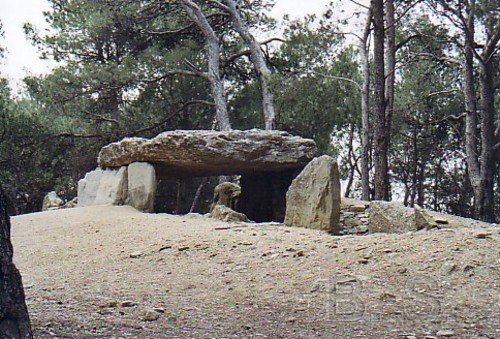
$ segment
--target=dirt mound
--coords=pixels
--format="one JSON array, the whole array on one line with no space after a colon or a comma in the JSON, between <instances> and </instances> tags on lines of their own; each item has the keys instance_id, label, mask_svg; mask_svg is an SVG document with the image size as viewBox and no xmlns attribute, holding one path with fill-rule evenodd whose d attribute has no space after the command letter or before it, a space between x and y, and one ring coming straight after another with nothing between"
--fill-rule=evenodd
<instances>
[{"instance_id":1,"label":"dirt mound","mask_svg":"<svg viewBox=\"0 0 500 339\"><path fill-rule=\"evenodd\" d=\"M218 337L239 338L244 337L325 338L418 337L494 338L499 336L500 292L500 230L494 227L446 229L396 235L379 234L375 235L335 237L320 231L269 224L231 224L196 216L175 216L163 214L142 214L128 207L87 207L31 214L13 218L13 241L15 248L15 261L22 273L35 332L38 337L186 337L195 338Z\"/></svg>"}]
</instances>

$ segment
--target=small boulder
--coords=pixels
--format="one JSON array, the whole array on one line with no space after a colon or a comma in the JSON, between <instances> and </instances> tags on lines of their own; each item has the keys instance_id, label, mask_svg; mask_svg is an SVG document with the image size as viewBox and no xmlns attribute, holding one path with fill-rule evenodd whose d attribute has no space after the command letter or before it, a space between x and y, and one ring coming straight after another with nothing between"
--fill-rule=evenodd
<instances>
[{"instance_id":1,"label":"small boulder","mask_svg":"<svg viewBox=\"0 0 500 339\"><path fill-rule=\"evenodd\" d=\"M210 214L210 217L223 221L228 222L245 222L249 221L246 215L235 211L228 207L223 205L215 205L212 210Z\"/></svg>"},{"instance_id":2,"label":"small boulder","mask_svg":"<svg viewBox=\"0 0 500 339\"><path fill-rule=\"evenodd\" d=\"M241 193L241 187L235 183L227 182L223 182L215 187L214 192L214 200L212 209L217 205L221 205L226 206L234 210L236 209L237 203L240 197Z\"/></svg>"},{"instance_id":3,"label":"small boulder","mask_svg":"<svg viewBox=\"0 0 500 339\"><path fill-rule=\"evenodd\" d=\"M74 208L78 206L78 197L75 197L64 204L63 208Z\"/></svg>"},{"instance_id":4,"label":"small boulder","mask_svg":"<svg viewBox=\"0 0 500 339\"><path fill-rule=\"evenodd\" d=\"M424 229L428 230L439 227L438 226L433 217L424 209L421 207L417 205L414 206L415 219L416 229L419 230Z\"/></svg>"},{"instance_id":5,"label":"small boulder","mask_svg":"<svg viewBox=\"0 0 500 339\"><path fill-rule=\"evenodd\" d=\"M50 209L55 209L60 208L64 205L64 201L59 197L55 191L51 191L44 197L42 205L42 211L46 211Z\"/></svg>"},{"instance_id":6,"label":"small boulder","mask_svg":"<svg viewBox=\"0 0 500 339\"><path fill-rule=\"evenodd\" d=\"M284 223L291 226L297 226L325 230L335 234L340 234L340 205L341 201L340 182L338 166L337 162L330 156L325 155L320 157L313 159L293 181L286 195L286 211Z\"/></svg>"},{"instance_id":7,"label":"small boulder","mask_svg":"<svg viewBox=\"0 0 500 339\"><path fill-rule=\"evenodd\" d=\"M370 202L369 233L404 233L410 231L418 231L415 222L415 213L413 208L406 207L401 203L397 202L375 201Z\"/></svg>"}]
</instances>

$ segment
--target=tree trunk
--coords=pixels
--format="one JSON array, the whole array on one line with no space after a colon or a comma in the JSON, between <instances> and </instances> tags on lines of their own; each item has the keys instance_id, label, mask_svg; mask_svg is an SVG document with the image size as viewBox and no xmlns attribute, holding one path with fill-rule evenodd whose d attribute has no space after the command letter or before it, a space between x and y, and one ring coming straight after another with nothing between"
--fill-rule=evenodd
<instances>
[{"instance_id":1,"label":"tree trunk","mask_svg":"<svg viewBox=\"0 0 500 339\"><path fill-rule=\"evenodd\" d=\"M208 77L211 87L212 95L214 100L216 111L216 116L220 131L231 130L231 126L227 108L226 94L220 70L220 43L219 39L213 30L199 6L190 0L181 0L181 3L184 9L192 21L198 26L205 38L206 44L208 63Z\"/></svg>"},{"instance_id":2,"label":"tree trunk","mask_svg":"<svg viewBox=\"0 0 500 339\"><path fill-rule=\"evenodd\" d=\"M234 28L250 49L252 62L256 73L259 79L261 85L262 97L263 111L265 122L265 129L271 130L276 128L276 117L274 103L274 96L270 88L269 79L272 71L268 67L264 53L261 48L260 44L249 31L247 26L242 19L239 11L234 0L224 0L231 17Z\"/></svg>"},{"instance_id":3,"label":"tree trunk","mask_svg":"<svg viewBox=\"0 0 500 339\"><path fill-rule=\"evenodd\" d=\"M350 126L348 148L349 146L348 153L348 158L347 160L349 164L349 170L348 183L347 183L345 192L344 197L349 198L352 186L354 181L354 177L356 166L356 159L354 151L354 144L353 146L355 129L353 124L352 122Z\"/></svg>"},{"instance_id":4,"label":"tree trunk","mask_svg":"<svg viewBox=\"0 0 500 339\"><path fill-rule=\"evenodd\" d=\"M496 172L495 153L494 149L495 145L495 92L493 76L496 70L493 68L494 64L492 61L481 63L480 72L480 88L482 117L481 122L481 145L480 168L480 200L475 203L476 214L481 220L489 222L495 222L494 183Z\"/></svg>"},{"instance_id":5,"label":"tree trunk","mask_svg":"<svg viewBox=\"0 0 500 339\"><path fill-rule=\"evenodd\" d=\"M361 165L362 200L369 201L370 199L369 161L371 145L370 140L370 123L369 102L370 80L369 57L369 40L370 36L372 15L370 9L367 14L367 19L362 39L360 39L360 51L363 79L361 91L361 117L362 123L361 142L362 146Z\"/></svg>"},{"instance_id":6,"label":"tree trunk","mask_svg":"<svg viewBox=\"0 0 500 339\"><path fill-rule=\"evenodd\" d=\"M413 128L412 137L412 141L413 153L411 169L412 171L412 181L411 198L411 202L409 206L414 207L416 199L417 194L418 178L419 155L418 142L418 136L417 125L415 124L411 127Z\"/></svg>"},{"instance_id":7,"label":"tree trunk","mask_svg":"<svg viewBox=\"0 0 500 339\"><path fill-rule=\"evenodd\" d=\"M25 299L21 276L19 272L13 263L13 248L10 239L10 221L3 191L0 188L0 283L0 338L32 338L31 326Z\"/></svg>"},{"instance_id":8,"label":"tree trunk","mask_svg":"<svg viewBox=\"0 0 500 339\"><path fill-rule=\"evenodd\" d=\"M385 130L386 134L385 139L386 155L390 146L392 120L394 105L394 95L395 75L396 65L395 22L395 13L394 0L386 0L386 38L385 65L386 69L385 90L386 99L385 116L386 123ZM387 173L385 178L386 182L386 200L390 200L390 184L388 175Z\"/></svg>"},{"instance_id":9,"label":"tree trunk","mask_svg":"<svg viewBox=\"0 0 500 339\"><path fill-rule=\"evenodd\" d=\"M374 137L375 145L374 160L375 174L374 178L375 196L376 200L388 200L387 175L388 171L386 131L385 102L385 81L384 58L384 40L385 35L384 18L384 0L371 0L371 7L373 15L374 31L374 57L375 77L374 81L375 121Z\"/></svg>"}]
</instances>

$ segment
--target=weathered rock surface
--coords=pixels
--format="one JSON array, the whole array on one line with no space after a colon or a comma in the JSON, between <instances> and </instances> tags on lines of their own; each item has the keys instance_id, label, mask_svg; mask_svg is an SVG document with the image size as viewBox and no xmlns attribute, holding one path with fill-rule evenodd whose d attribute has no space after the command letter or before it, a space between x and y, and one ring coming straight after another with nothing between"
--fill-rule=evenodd
<instances>
[{"instance_id":1,"label":"weathered rock surface","mask_svg":"<svg viewBox=\"0 0 500 339\"><path fill-rule=\"evenodd\" d=\"M42 211L46 211L52 208L59 208L63 206L64 205L64 201L59 197L55 191L51 191L44 197L42 205Z\"/></svg>"},{"instance_id":2,"label":"weathered rock surface","mask_svg":"<svg viewBox=\"0 0 500 339\"><path fill-rule=\"evenodd\" d=\"M355 235L364 234L368 232L369 215L370 211L369 207L371 202L367 201L363 201L346 198L342 197L341 203L340 218L340 235Z\"/></svg>"},{"instance_id":3,"label":"weathered rock surface","mask_svg":"<svg viewBox=\"0 0 500 339\"><path fill-rule=\"evenodd\" d=\"M234 183L229 182L225 182L216 186L214 190L214 198L213 207L217 205L221 205L226 206L234 210L236 209L237 203L240 197L241 193L241 187Z\"/></svg>"},{"instance_id":4,"label":"weathered rock surface","mask_svg":"<svg viewBox=\"0 0 500 339\"><path fill-rule=\"evenodd\" d=\"M405 207L402 203L396 202L373 201L370 203L369 230L370 233L404 233L410 231L416 231L417 227L415 221L415 214L413 208Z\"/></svg>"},{"instance_id":5,"label":"weathered rock surface","mask_svg":"<svg viewBox=\"0 0 500 339\"><path fill-rule=\"evenodd\" d=\"M335 160L331 157L325 155L311 161L297 177L293 181L286 195L286 213L284 223L288 225L305 227L326 230L335 234L339 234L340 202L341 204L340 182L338 166Z\"/></svg>"},{"instance_id":6,"label":"weathered rock surface","mask_svg":"<svg viewBox=\"0 0 500 339\"><path fill-rule=\"evenodd\" d=\"M94 204L102 175L103 171L99 167L95 170L87 173L83 179L79 180L78 185L78 207L92 206Z\"/></svg>"},{"instance_id":7,"label":"weathered rock surface","mask_svg":"<svg viewBox=\"0 0 500 339\"><path fill-rule=\"evenodd\" d=\"M127 196L127 184L128 180L127 173L127 167L123 166L117 170L109 169L104 170L100 178L100 182L96 193L96 197L93 205L121 205L124 203Z\"/></svg>"},{"instance_id":8,"label":"weathered rock surface","mask_svg":"<svg viewBox=\"0 0 500 339\"><path fill-rule=\"evenodd\" d=\"M97 205L122 205L127 195L127 167L122 167L118 169L109 169L103 170L99 168L87 173L84 178L78 182L78 206L81 207Z\"/></svg>"},{"instance_id":9,"label":"weathered rock surface","mask_svg":"<svg viewBox=\"0 0 500 339\"><path fill-rule=\"evenodd\" d=\"M156 179L155 169L151 164L143 162L138 162L128 165L128 186L126 204L142 211L149 212L154 212L154 203L157 184Z\"/></svg>"},{"instance_id":10,"label":"weathered rock surface","mask_svg":"<svg viewBox=\"0 0 500 339\"><path fill-rule=\"evenodd\" d=\"M414 208L415 218L415 225L417 230L426 229L431 229L436 228L439 226L438 225L431 214L421 207L417 205L416 204Z\"/></svg>"},{"instance_id":11,"label":"weathered rock surface","mask_svg":"<svg viewBox=\"0 0 500 339\"><path fill-rule=\"evenodd\" d=\"M263 171L280 171L290 169L302 169L314 156L317 149L313 140L297 137L281 131L267 131L254 129L246 131L185 131L181 130L165 132L152 139L136 138L126 138L121 141L108 145L102 148L98 159L99 165L103 168L124 166L134 162L149 162L155 165L159 177L208 176L214 175L251 174Z\"/></svg>"},{"instance_id":12,"label":"weathered rock surface","mask_svg":"<svg viewBox=\"0 0 500 339\"><path fill-rule=\"evenodd\" d=\"M74 208L78 206L78 197L76 197L68 201L64 204L63 208Z\"/></svg>"},{"instance_id":13,"label":"weathered rock surface","mask_svg":"<svg viewBox=\"0 0 500 339\"><path fill-rule=\"evenodd\" d=\"M235 211L232 209L224 205L215 205L212 209L210 216L212 218L227 222L244 222L249 221L246 215Z\"/></svg>"}]
</instances>

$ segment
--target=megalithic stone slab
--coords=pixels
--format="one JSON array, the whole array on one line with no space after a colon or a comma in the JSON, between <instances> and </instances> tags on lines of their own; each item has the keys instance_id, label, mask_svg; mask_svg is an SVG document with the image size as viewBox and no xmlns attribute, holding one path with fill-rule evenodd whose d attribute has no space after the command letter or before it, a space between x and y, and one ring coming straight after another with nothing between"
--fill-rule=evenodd
<instances>
[{"instance_id":1,"label":"megalithic stone slab","mask_svg":"<svg viewBox=\"0 0 500 339\"><path fill-rule=\"evenodd\" d=\"M148 162L154 164L159 178L170 177L201 177L240 174L254 174L260 172L275 172L293 169L301 170L314 156L317 150L316 146L313 140L291 135L282 131L268 131L255 129L246 131L185 131L181 130L164 132L151 139L137 138L127 138L103 147L100 152L98 161L101 168L114 168L130 164L134 162Z\"/></svg>"},{"instance_id":2,"label":"megalithic stone slab","mask_svg":"<svg viewBox=\"0 0 500 339\"><path fill-rule=\"evenodd\" d=\"M286 195L286 213L284 222L286 225L325 230L334 234L339 234L340 209L341 193L339 172L337 162L331 157L325 155L312 160L293 181Z\"/></svg>"},{"instance_id":3,"label":"megalithic stone slab","mask_svg":"<svg viewBox=\"0 0 500 339\"><path fill-rule=\"evenodd\" d=\"M157 185L155 170L154 166L148 163L142 162L134 162L128 166L128 188L126 204L142 211L149 212L154 212L154 202Z\"/></svg>"},{"instance_id":4,"label":"megalithic stone slab","mask_svg":"<svg viewBox=\"0 0 500 339\"><path fill-rule=\"evenodd\" d=\"M103 170L99 168L95 170L87 173L83 179L79 180L78 185L78 207L92 206L94 204L97 194L103 172Z\"/></svg>"},{"instance_id":5,"label":"megalithic stone slab","mask_svg":"<svg viewBox=\"0 0 500 339\"><path fill-rule=\"evenodd\" d=\"M107 169L103 171L101 176L99 185L93 205L123 205L126 199L127 195L127 184L128 180L127 173L127 166L123 166L117 170Z\"/></svg>"}]
</instances>

